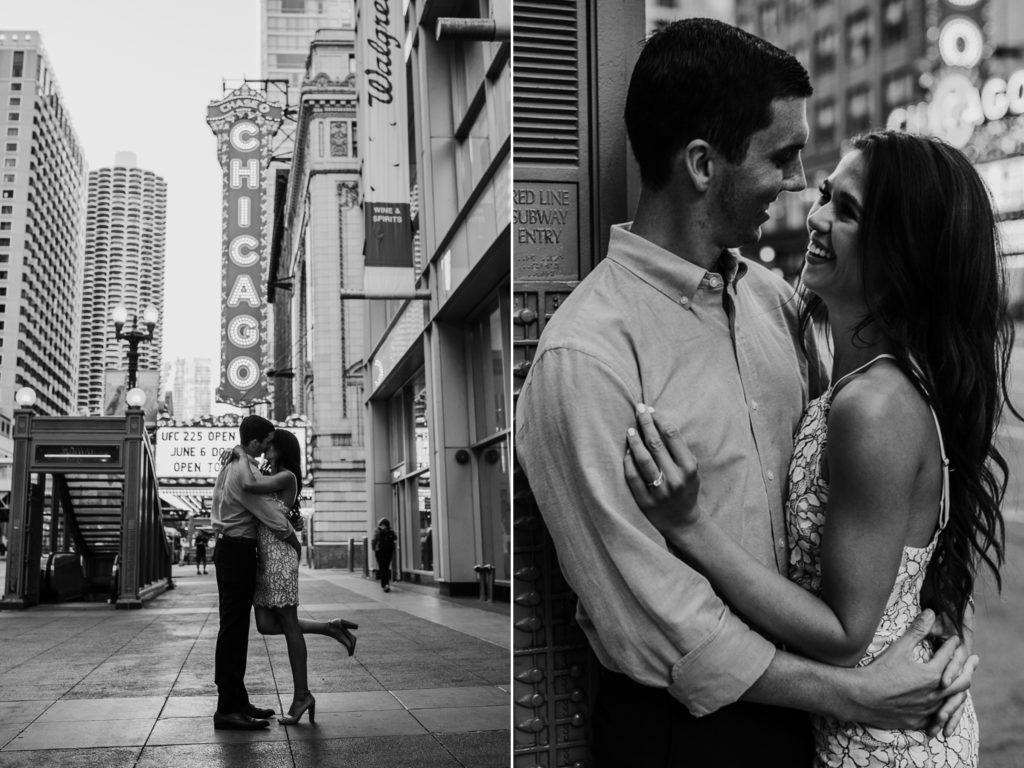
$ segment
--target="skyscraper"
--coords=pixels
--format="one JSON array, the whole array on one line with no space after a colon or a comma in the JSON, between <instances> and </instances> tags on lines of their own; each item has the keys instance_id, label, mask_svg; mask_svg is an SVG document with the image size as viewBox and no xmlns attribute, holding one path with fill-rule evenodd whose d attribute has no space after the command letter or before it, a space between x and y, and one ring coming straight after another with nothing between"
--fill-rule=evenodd
<instances>
[{"instance_id":1,"label":"skyscraper","mask_svg":"<svg viewBox=\"0 0 1024 768\"><path fill-rule=\"evenodd\" d=\"M352 27L354 23L352 0L261 0L261 61L262 77L269 79L286 79L290 88L297 89L306 75L306 62L315 32L322 28Z\"/></svg>"},{"instance_id":2,"label":"skyscraper","mask_svg":"<svg viewBox=\"0 0 1024 768\"><path fill-rule=\"evenodd\" d=\"M114 166L89 172L81 344L81 371L78 390L78 409L94 415L102 414L105 370L125 370L127 362L123 343L114 338L110 311L119 304L128 310L130 330L133 315L138 315L140 323L143 309L151 305L163 311L166 213L166 182L155 173L137 168L135 154L123 152L116 155ZM139 345L139 370L160 371L162 332L158 323L152 343Z\"/></svg>"},{"instance_id":3,"label":"skyscraper","mask_svg":"<svg viewBox=\"0 0 1024 768\"><path fill-rule=\"evenodd\" d=\"M0 177L0 448L8 444L15 391L29 385L37 394L36 409L43 413L58 415L74 413L79 366L79 322L82 294L85 159L39 35L33 31L0 31L0 133L3 137L2 170Z\"/></svg>"},{"instance_id":4,"label":"skyscraper","mask_svg":"<svg viewBox=\"0 0 1024 768\"><path fill-rule=\"evenodd\" d=\"M189 421L208 415L212 412L212 367L210 358L177 358L171 367L173 381L172 388L172 417L178 421Z\"/></svg>"}]
</instances>

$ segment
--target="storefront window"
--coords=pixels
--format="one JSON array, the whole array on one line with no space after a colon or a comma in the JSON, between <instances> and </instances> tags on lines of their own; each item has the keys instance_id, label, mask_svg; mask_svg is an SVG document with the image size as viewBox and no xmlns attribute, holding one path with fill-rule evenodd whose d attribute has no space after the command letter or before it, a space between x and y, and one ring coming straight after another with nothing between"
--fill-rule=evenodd
<instances>
[{"instance_id":1,"label":"storefront window","mask_svg":"<svg viewBox=\"0 0 1024 768\"><path fill-rule=\"evenodd\" d=\"M480 493L482 508L483 560L495 567L494 576L496 581L508 581L510 577L511 530L509 517L511 504L508 466L509 444L507 439L489 446L481 451L479 465Z\"/></svg>"},{"instance_id":2,"label":"storefront window","mask_svg":"<svg viewBox=\"0 0 1024 768\"><path fill-rule=\"evenodd\" d=\"M414 377L391 398L388 411L389 425L389 450L400 551L399 561L403 570L433 572L433 552L429 425L427 417L427 392L424 372L421 368Z\"/></svg>"},{"instance_id":3,"label":"storefront window","mask_svg":"<svg viewBox=\"0 0 1024 768\"><path fill-rule=\"evenodd\" d=\"M404 405L403 392L399 391L391 400L389 404L389 416L388 420L389 432L389 457L391 470L399 470L399 474L405 474L400 468L404 461L404 426L405 422L404 415Z\"/></svg>"},{"instance_id":4,"label":"storefront window","mask_svg":"<svg viewBox=\"0 0 1024 768\"><path fill-rule=\"evenodd\" d=\"M474 447L478 472L482 542L482 563L494 566L494 577L497 582L508 582L511 574L511 550L509 460L509 421L508 404L509 380L507 338L502 329L510 326L509 291L507 283L501 287L485 302L471 320L470 336L474 389L476 432Z\"/></svg>"},{"instance_id":5,"label":"storefront window","mask_svg":"<svg viewBox=\"0 0 1024 768\"><path fill-rule=\"evenodd\" d=\"M432 522L430 472L426 471L418 476L417 485L419 540L419 546L415 555L417 570L428 571L433 571L433 547Z\"/></svg>"},{"instance_id":6,"label":"storefront window","mask_svg":"<svg viewBox=\"0 0 1024 768\"><path fill-rule=\"evenodd\" d=\"M472 345L473 369L475 377L477 440L483 440L507 430L507 396L506 375L507 356L505 352L506 339L502 329L508 327L508 323L503 322L503 316L507 316L508 312L506 293L499 293L488 302L482 315L476 321L471 333Z\"/></svg>"}]
</instances>

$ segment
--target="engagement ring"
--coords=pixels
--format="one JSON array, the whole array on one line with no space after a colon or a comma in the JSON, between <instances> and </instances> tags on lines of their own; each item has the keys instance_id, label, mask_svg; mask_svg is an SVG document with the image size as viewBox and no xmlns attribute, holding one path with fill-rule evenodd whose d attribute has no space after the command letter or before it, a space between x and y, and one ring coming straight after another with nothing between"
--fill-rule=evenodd
<instances>
[{"instance_id":1,"label":"engagement ring","mask_svg":"<svg viewBox=\"0 0 1024 768\"><path fill-rule=\"evenodd\" d=\"M659 470L659 474L657 478L652 482L647 484L648 487L657 487L661 485L664 479L664 475L663 471Z\"/></svg>"}]
</instances>

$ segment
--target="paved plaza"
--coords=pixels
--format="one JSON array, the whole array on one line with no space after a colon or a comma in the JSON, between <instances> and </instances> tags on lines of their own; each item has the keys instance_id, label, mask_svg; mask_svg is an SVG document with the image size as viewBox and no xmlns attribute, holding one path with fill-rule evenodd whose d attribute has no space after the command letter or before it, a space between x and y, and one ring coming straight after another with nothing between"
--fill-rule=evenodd
<instances>
[{"instance_id":1,"label":"paved plaza","mask_svg":"<svg viewBox=\"0 0 1024 768\"><path fill-rule=\"evenodd\" d=\"M310 688L317 699L316 724L278 725L257 732L215 731L211 720L216 704L214 652L218 621L215 575L198 576L188 567L175 567L175 587L136 611L117 610L102 603L71 603L0 612L0 766L116 768L254 766L280 768L355 766L362 768L507 768L510 763L509 605L489 605L473 599L446 599L429 590L398 584L386 595L375 582L345 571L300 569L300 616L320 620L343 616L360 624L356 653L351 659L334 639L307 635ZM291 678L283 636L260 636L252 623L246 681L254 705L285 711L291 700Z\"/></svg>"}]
</instances>

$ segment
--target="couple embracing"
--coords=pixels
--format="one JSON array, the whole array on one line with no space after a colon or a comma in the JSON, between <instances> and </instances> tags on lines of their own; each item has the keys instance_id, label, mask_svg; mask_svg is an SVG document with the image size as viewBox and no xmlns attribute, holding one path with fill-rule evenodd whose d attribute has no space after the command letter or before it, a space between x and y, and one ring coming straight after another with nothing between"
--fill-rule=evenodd
<instances>
[{"instance_id":1,"label":"couple embracing","mask_svg":"<svg viewBox=\"0 0 1024 768\"><path fill-rule=\"evenodd\" d=\"M357 641L350 631L358 626L341 618L326 622L298 618L298 567L301 547L294 527L301 519L298 513L302 474L300 446L295 436L260 416L250 415L241 420L239 430L240 444L224 456L225 462L214 486L212 524L218 538L214 556L219 598L220 626L216 642L215 675L219 703L214 718L215 729L254 730L268 727L275 710L259 708L250 702L244 683L247 658L250 610L254 608L259 633L285 635L294 688L293 699L287 715L278 719L279 724L294 725L307 710L310 723L315 719L315 699L308 688L304 634L318 634L335 638L352 655ZM260 473L256 459L264 454L270 471L266 476Z\"/></svg>"},{"instance_id":2,"label":"couple embracing","mask_svg":"<svg viewBox=\"0 0 1024 768\"><path fill-rule=\"evenodd\" d=\"M516 450L554 541L564 575L579 597L578 619L603 667L590 727L597 766L976 766L979 729L968 690L978 659L971 654L972 591L980 564L997 571L1003 556L1002 500L1008 466L992 441L1003 408L1012 326L1008 318L995 222L987 190L963 154L938 140L886 131L859 136L822 185L806 222L809 240L799 289L731 250L756 241L774 199L807 186L800 155L808 137L806 103L813 90L805 69L793 56L735 27L705 19L687 19L655 33L643 47L630 82L624 118L642 179L634 222L612 228L607 258L577 287L547 325L518 402ZM818 348L822 339L832 348L831 376L825 376Z\"/></svg>"}]
</instances>

